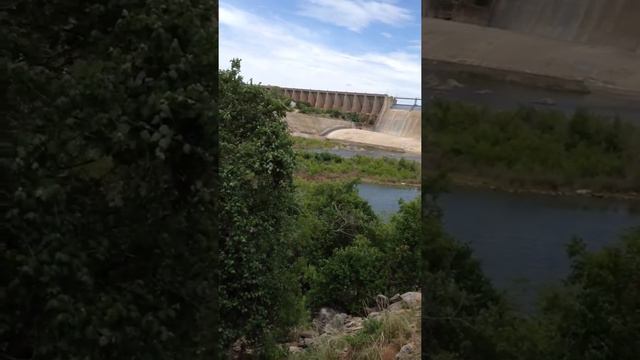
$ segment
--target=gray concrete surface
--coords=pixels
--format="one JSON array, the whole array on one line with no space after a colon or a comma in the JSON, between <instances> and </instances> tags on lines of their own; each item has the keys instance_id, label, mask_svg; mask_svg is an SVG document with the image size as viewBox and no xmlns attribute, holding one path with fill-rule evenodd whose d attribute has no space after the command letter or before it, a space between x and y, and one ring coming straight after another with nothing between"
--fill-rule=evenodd
<instances>
[{"instance_id":1,"label":"gray concrete surface","mask_svg":"<svg viewBox=\"0 0 640 360\"><path fill-rule=\"evenodd\" d=\"M512 30L529 34L557 39L611 47L616 47L632 51L640 51L640 1L636 0L495 0L489 20L489 26Z\"/></svg>"},{"instance_id":2,"label":"gray concrete surface","mask_svg":"<svg viewBox=\"0 0 640 360\"><path fill-rule=\"evenodd\" d=\"M580 82L590 91L640 98L640 53L628 51L606 46L595 46L572 42L552 39L499 29L431 18L425 18L423 24L422 49L423 59L465 65L469 65L485 72L493 70L500 71L517 80L519 75L525 78L546 77L555 81Z\"/></svg>"}]
</instances>

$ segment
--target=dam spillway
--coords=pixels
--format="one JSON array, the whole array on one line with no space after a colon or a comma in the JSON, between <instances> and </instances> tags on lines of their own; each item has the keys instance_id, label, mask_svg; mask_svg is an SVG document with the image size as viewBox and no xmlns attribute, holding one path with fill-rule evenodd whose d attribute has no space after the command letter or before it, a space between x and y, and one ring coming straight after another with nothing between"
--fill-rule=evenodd
<instances>
[{"instance_id":1,"label":"dam spillway","mask_svg":"<svg viewBox=\"0 0 640 360\"><path fill-rule=\"evenodd\" d=\"M421 139L421 116L422 112L420 107L413 107L406 109L400 109L392 107L389 107L381 113L374 127L375 131L392 135L417 139Z\"/></svg>"},{"instance_id":2,"label":"dam spillway","mask_svg":"<svg viewBox=\"0 0 640 360\"><path fill-rule=\"evenodd\" d=\"M495 0L488 25L494 27L562 40L605 46L609 46L632 51L640 51L640 0L544 0Z\"/></svg>"},{"instance_id":3,"label":"dam spillway","mask_svg":"<svg viewBox=\"0 0 640 360\"><path fill-rule=\"evenodd\" d=\"M461 1L444 6L441 1L424 0L423 17L442 18L449 20L502 29L545 38L592 45L610 47L633 52L640 52L640 1L636 0L505 0Z\"/></svg>"},{"instance_id":4,"label":"dam spillway","mask_svg":"<svg viewBox=\"0 0 640 360\"><path fill-rule=\"evenodd\" d=\"M383 94L361 93L293 88L268 86L266 87L272 90L278 90L285 96L297 102L306 102L317 108L327 110L332 109L357 113L365 120L365 124L373 131L389 135L417 140L421 140L421 108L418 104L419 99L398 98ZM313 116L298 114L287 115L291 123L295 123L295 127L300 128L300 123L305 122L305 128L313 129L315 133L325 135L332 130L346 127L333 124L322 118L316 118L317 126L308 123ZM398 105L398 99L412 100L415 105ZM329 124L334 128L329 128Z\"/></svg>"}]
</instances>

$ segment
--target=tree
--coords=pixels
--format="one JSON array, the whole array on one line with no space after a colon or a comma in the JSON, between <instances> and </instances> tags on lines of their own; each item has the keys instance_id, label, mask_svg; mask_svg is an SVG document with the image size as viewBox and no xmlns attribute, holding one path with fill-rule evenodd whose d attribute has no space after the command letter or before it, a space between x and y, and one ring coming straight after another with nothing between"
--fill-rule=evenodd
<instances>
[{"instance_id":1,"label":"tree","mask_svg":"<svg viewBox=\"0 0 640 360\"><path fill-rule=\"evenodd\" d=\"M291 257L290 237L292 221L295 214L292 177L294 165L294 155L286 124L283 119L286 107L283 102L261 86L245 83L240 73L240 60L233 60L230 69L219 72L220 101L219 101L221 173L220 281L221 341L225 349L235 341L243 338L257 346L261 346L266 338L287 327L297 319L290 312L299 300L295 291L295 278L288 268Z\"/></svg>"},{"instance_id":2,"label":"tree","mask_svg":"<svg viewBox=\"0 0 640 360\"><path fill-rule=\"evenodd\" d=\"M572 260L572 269L564 287L546 295L543 299L541 308L542 312L541 320L552 329L552 335L546 340L550 343L551 354L546 358L569 359L635 359L640 349L640 312L640 286L640 231L634 230L624 236L620 243L595 252L588 252L583 242L575 239L568 248L569 255Z\"/></svg>"},{"instance_id":3,"label":"tree","mask_svg":"<svg viewBox=\"0 0 640 360\"><path fill-rule=\"evenodd\" d=\"M215 336L210 327L215 317L215 200L212 194L216 187L215 72L217 68L215 1L193 0L78 2L56 1L13 1L2 7L3 42L1 76L7 85L2 104L7 104L6 115L16 128L19 148L11 171L16 180L14 202L7 215L11 235L0 243L0 309L0 351L9 359L105 359L122 358L175 359L211 357Z\"/></svg>"}]
</instances>

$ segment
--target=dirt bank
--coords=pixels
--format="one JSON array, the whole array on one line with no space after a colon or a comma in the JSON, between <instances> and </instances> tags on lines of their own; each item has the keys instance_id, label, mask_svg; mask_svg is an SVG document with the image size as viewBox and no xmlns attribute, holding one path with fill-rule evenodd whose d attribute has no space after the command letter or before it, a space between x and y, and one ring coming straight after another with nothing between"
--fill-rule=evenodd
<instances>
[{"instance_id":1,"label":"dirt bank","mask_svg":"<svg viewBox=\"0 0 640 360\"><path fill-rule=\"evenodd\" d=\"M421 153L421 141L413 138L396 136L372 131L357 129L342 129L331 132L327 136L328 139L337 140L378 147L384 149L398 150L417 154Z\"/></svg>"}]
</instances>

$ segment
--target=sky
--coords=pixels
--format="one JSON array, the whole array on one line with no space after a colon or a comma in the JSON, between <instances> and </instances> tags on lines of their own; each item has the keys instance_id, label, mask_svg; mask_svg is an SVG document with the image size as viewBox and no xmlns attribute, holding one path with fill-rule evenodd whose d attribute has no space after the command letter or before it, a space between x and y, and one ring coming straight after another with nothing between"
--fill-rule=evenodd
<instances>
[{"instance_id":1,"label":"sky","mask_svg":"<svg viewBox=\"0 0 640 360\"><path fill-rule=\"evenodd\" d=\"M228 69L232 58L241 58L241 71L244 79L267 85L325 90L378 93L399 97L420 97L421 71L420 39L421 35L421 0L220 0L219 5L219 60L221 69Z\"/></svg>"}]
</instances>

